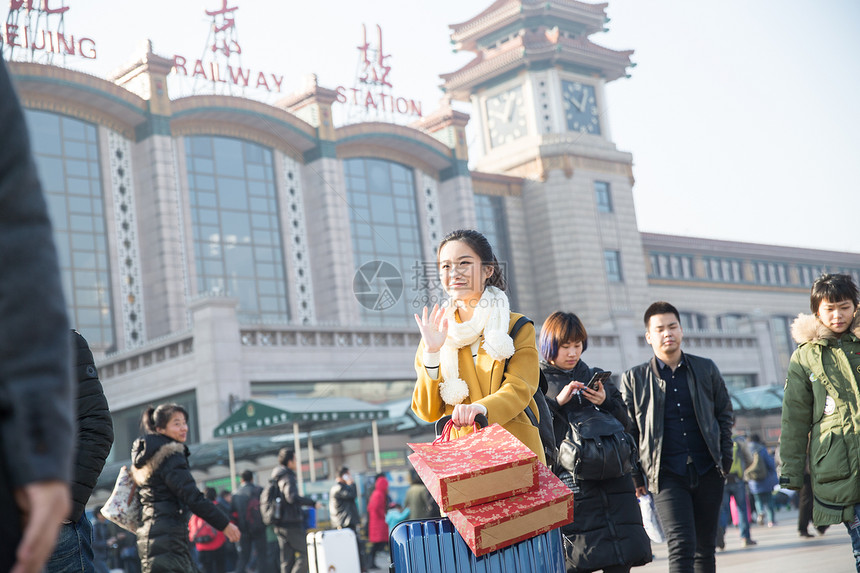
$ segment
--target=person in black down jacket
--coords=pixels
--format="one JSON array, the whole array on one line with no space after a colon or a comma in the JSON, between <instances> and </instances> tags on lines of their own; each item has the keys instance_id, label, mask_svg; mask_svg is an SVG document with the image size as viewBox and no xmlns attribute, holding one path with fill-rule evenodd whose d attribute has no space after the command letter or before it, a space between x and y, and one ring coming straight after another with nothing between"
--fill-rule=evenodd
<instances>
[{"instance_id":1,"label":"person in black down jacket","mask_svg":"<svg viewBox=\"0 0 860 573\"><path fill-rule=\"evenodd\" d=\"M568 541L565 548L567 571L580 573L601 570L608 573L627 573L632 566L644 565L652 560L650 541L644 529L631 474L605 480L580 480L575 484L570 473L562 470L560 477L574 490L574 521L561 529ZM543 323L540 339L541 369L548 383L547 402L554 414L554 426L558 445L562 442L569 428L567 413L575 409L597 407L618 419L627 430L631 424L620 392L609 380L604 384L598 383L596 391L585 387L595 373L602 370L589 368L580 358L587 347L587 332L578 317L573 313L555 312Z\"/></svg>"},{"instance_id":2,"label":"person in black down jacket","mask_svg":"<svg viewBox=\"0 0 860 573\"><path fill-rule=\"evenodd\" d=\"M204 519L217 530L221 531L233 542L240 540L240 532L235 524L230 523L228 516L207 499L197 487L188 465L189 450L185 444L188 428L186 410L177 404L163 404L155 408L149 407L143 414L142 424L147 433L132 444L132 476L139 488L138 493L142 506L142 525L137 531L137 545L142 573L187 573L195 570L189 551L187 523L190 511Z\"/></svg>"},{"instance_id":3,"label":"person in black down jacket","mask_svg":"<svg viewBox=\"0 0 860 573\"><path fill-rule=\"evenodd\" d=\"M292 449L284 447L279 450L278 459L279 465L274 469L270 478L276 480L279 485L284 501L283 511L280 522L275 526L274 530L278 540L280 552L280 567L281 573L307 573L309 568L306 532L302 507L315 505L315 500L300 495L297 480L297 463L295 457L295 453Z\"/></svg>"},{"instance_id":4,"label":"person in black down jacket","mask_svg":"<svg viewBox=\"0 0 860 573\"><path fill-rule=\"evenodd\" d=\"M365 566L365 545L360 535L361 519L357 504L357 488L347 466L342 466L338 472L334 486L330 489L329 502L330 519L332 527L339 529L348 528L353 530L358 547L359 559L362 571L366 571Z\"/></svg>"},{"instance_id":5,"label":"person in black down jacket","mask_svg":"<svg viewBox=\"0 0 860 573\"><path fill-rule=\"evenodd\" d=\"M77 425L76 447L71 485L72 511L61 528L56 547L45 568L46 573L61 573L81 570L82 562L91 565L94 561L92 543L92 525L85 513L85 507L95 486L111 448L114 438L112 420L107 402L100 382L92 353L85 338L77 331L71 330L71 344L74 355L74 376L77 381L76 402Z\"/></svg>"},{"instance_id":6,"label":"person in black down jacket","mask_svg":"<svg viewBox=\"0 0 860 573\"><path fill-rule=\"evenodd\" d=\"M257 570L264 569L264 564L268 562L267 553L266 527L262 520L259 504L262 487L253 484L253 473L249 470L244 470L241 475L242 482L240 487L233 494L231 500L231 511L237 516L239 528L242 534L239 558L236 568L236 573L245 573L251 557L252 547L256 553Z\"/></svg>"}]
</instances>

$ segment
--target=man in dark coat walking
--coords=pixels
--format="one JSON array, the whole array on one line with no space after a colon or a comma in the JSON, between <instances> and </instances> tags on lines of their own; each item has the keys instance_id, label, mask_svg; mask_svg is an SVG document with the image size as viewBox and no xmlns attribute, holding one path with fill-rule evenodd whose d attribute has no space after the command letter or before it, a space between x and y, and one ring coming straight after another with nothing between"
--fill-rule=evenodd
<instances>
[{"instance_id":1,"label":"man in dark coat walking","mask_svg":"<svg viewBox=\"0 0 860 573\"><path fill-rule=\"evenodd\" d=\"M239 529L242 534L240 541L240 554L236 569L237 573L244 573L251 559L252 550L256 552L257 571L264 571L267 563L266 538L266 528L262 520L260 509L260 496L262 492L262 488L253 484L253 474L250 470L246 470L241 473L242 482L239 488L232 494L231 505L232 512L237 516Z\"/></svg>"},{"instance_id":2,"label":"man in dark coat walking","mask_svg":"<svg viewBox=\"0 0 860 573\"><path fill-rule=\"evenodd\" d=\"M71 330L71 343L74 354L74 375L77 381L76 402L77 423L76 446L71 487L73 510L62 526L54 552L46 566L46 573L60 573L80 570L82 561L92 565L94 559L92 545L92 525L85 513L85 507L96 484L112 445L114 437L112 419L94 361L93 355L85 339L79 332Z\"/></svg>"},{"instance_id":3,"label":"man in dark coat walking","mask_svg":"<svg viewBox=\"0 0 860 573\"><path fill-rule=\"evenodd\" d=\"M31 155L25 120L4 62L0 61L0 129L4 143L0 146L0 325L0 394L3 398L0 407L0 532L0 571L39 570L51 553L61 524L70 509L68 482L70 476L74 439L73 383L69 375L68 319L61 285L59 265L46 204Z\"/></svg>"},{"instance_id":4,"label":"man in dark coat walking","mask_svg":"<svg viewBox=\"0 0 860 573\"><path fill-rule=\"evenodd\" d=\"M284 499L284 507L280 523L275 528L280 550L280 561L281 573L308 573L309 568L303 506L315 506L314 500L300 495L297 482L295 452L288 448L283 448L279 451L278 460L280 465L273 470L272 476L278 483Z\"/></svg>"},{"instance_id":5,"label":"man in dark coat walking","mask_svg":"<svg viewBox=\"0 0 860 573\"><path fill-rule=\"evenodd\" d=\"M361 519L356 500L357 496L357 488L346 466L342 466L339 470L335 485L330 489L329 504L330 516L332 526L339 529L347 528L353 530L357 542L360 562L362 571L365 571L365 548L360 536Z\"/></svg>"},{"instance_id":6,"label":"man in dark coat walking","mask_svg":"<svg viewBox=\"0 0 860 573\"><path fill-rule=\"evenodd\" d=\"M677 309L667 301L652 303L645 312L646 340L652 347L654 355L650 360L627 371L622 378L621 391L632 422L631 433L638 444L642 473L634 472L637 497L651 491L665 531L669 550L669 564L671 573L705 573L715 571L715 542L725 477L732 464L732 441L733 411L725 384L717 367L711 360L681 352L683 331Z\"/></svg>"}]
</instances>

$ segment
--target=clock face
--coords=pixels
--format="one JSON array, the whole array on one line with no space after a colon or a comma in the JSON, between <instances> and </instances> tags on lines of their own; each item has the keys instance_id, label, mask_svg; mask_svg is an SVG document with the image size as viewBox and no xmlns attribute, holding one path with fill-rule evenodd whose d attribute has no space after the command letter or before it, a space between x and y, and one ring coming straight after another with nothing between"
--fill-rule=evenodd
<instances>
[{"instance_id":1,"label":"clock face","mask_svg":"<svg viewBox=\"0 0 860 573\"><path fill-rule=\"evenodd\" d=\"M562 80L562 94L567 130L585 133L600 134L599 116L594 87L590 85Z\"/></svg>"},{"instance_id":2,"label":"clock face","mask_svg":"<svg viewBox=\"0 0 860 573\"><path fill-rule=\"evenodd\" d=\"M523 102L523 91L521 86L487 99L486 105L487 119L491 146L496 147L512 141L526 134L526 114Z\"/></svg>"}]
</instances>

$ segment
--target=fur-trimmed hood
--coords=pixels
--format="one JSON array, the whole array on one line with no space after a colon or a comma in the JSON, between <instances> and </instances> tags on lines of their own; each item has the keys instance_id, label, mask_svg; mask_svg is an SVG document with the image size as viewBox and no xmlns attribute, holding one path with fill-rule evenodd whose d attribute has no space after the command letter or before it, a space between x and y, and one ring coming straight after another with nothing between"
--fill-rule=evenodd
<instances>
[{"instance_id":1,"label":"fur-trimmed hood","mask_svg":"<svg viewBox=\"0 0 860 573\"><path fill-rule=\"evenodd\" d=\"M182 454L187 457L189 453L186 445L161 434L148 434L137 439L132 446L132 460L131 475L137 485L142 485L148 482L152 475L168 457L177 454Z\"/></svg>"},{"instance_id":2,"label":"fur-trimmed hood","mask_svg":"<svg viewBox=\"0 0 860 573\"><path fill-rule=\"evenodd\" d=\"M801 314L792 322L791 329L791 333L792 337L797 344L824 340L833 341L837 340L839 336L821 322L816 315L810 314ZM856 313L849 329L856 337L860 338L860 313Z\"/></svg>"}]
</instances>

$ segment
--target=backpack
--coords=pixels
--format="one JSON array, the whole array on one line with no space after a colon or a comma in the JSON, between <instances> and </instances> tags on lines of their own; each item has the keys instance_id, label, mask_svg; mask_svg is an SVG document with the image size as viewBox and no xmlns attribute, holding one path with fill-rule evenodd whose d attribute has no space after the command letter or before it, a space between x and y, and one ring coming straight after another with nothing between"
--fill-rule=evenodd
<instances>
[{"instance_id":1,"label":"backpack","mask_svg":"<svg viewBox=\"0 0 860 573\"><path fill-rule=\"evenodd\" d=\"M197 527L192 540L194 543L205 544L210 543L215 540L217 532L213 526L198 516L194 516Z\"/></svg>"},{"instance_id":2,"label":"backpack","mask_svg":"<svg viewBox=\"0 0 860 573\"><path fill-rule=\"evenodd\" d=\"M260 498L263 491L255 488L249 498L245 511L244 522L248 532L252 534L258 533L264 530L266 525L261 514L261 502Z\"/></svg>"},{"instance_id":3,"label":"backpack","mask_svg":"<svg viewBox=\"0 0 860 573\"><path fill-rule=\"evenodd\" d=\"M524 411L531 422L539 431L544 450L547 466L551 468L556 464L557 455L556 442L553 426L553 415L546 401L545 394L549 385L542 371L538 370L539 374L539 386L533 397L538 409L539 421L530 407L527 405ZM514 324L509 334L513 341L519 330L527 323L534 323L529 318L522 316ZM509 357L505 363L505 371L510 360Z\"/></svg>"},{"instance_id":4,"label":"backpack","mask_svg":"<svg viewBox=\"0 0 860 573\"><path fill-rule=\"evenodd\" d=\"M632 437L624 430L624 426L614 416L595 407L586 408L568 411L567 415L569 427L562 442L559 446L558 457L558 465L571 474L575 480L606 480L620 477L632 471L637 465L638 454Z\"/></svg>"},{"instance_id":5,"label":"backpack","mask_svg":"<svg viewBox=\"0 0 860 573\"><path fill-rule=\"evenodd\" d=\"M740 442L740 438L733 438L733 448L732 452L733 458L732 464L728 473L729 483L735 483L743 480L747 470L753 464L745 445Z\"/></svg>"},{"instance_id":6,"label":"backpack","mask_svg":"<svg viewBox=\"0 0 860 573\"><path fill-rule=\"evenodd\" d=\"M283 495L280 488L279 481L275 479L271 479L266 487L262 490L259 500L259 506L262 522L266 525L277 525L282 521L284 504Z\"/></svg>"},{"instance_id":7,"label":"backpack","mask_svg":"<svg viewBox=\"0 0 860 573\"><path fill-rule=\"evenodd\" d=\"M760 453L760 451L756 451L753 456L753 460L750 466L745 470L745 479L753 481L759 481L767 478L768 469L764 457Z\"/></svg>"}]
</instances>

